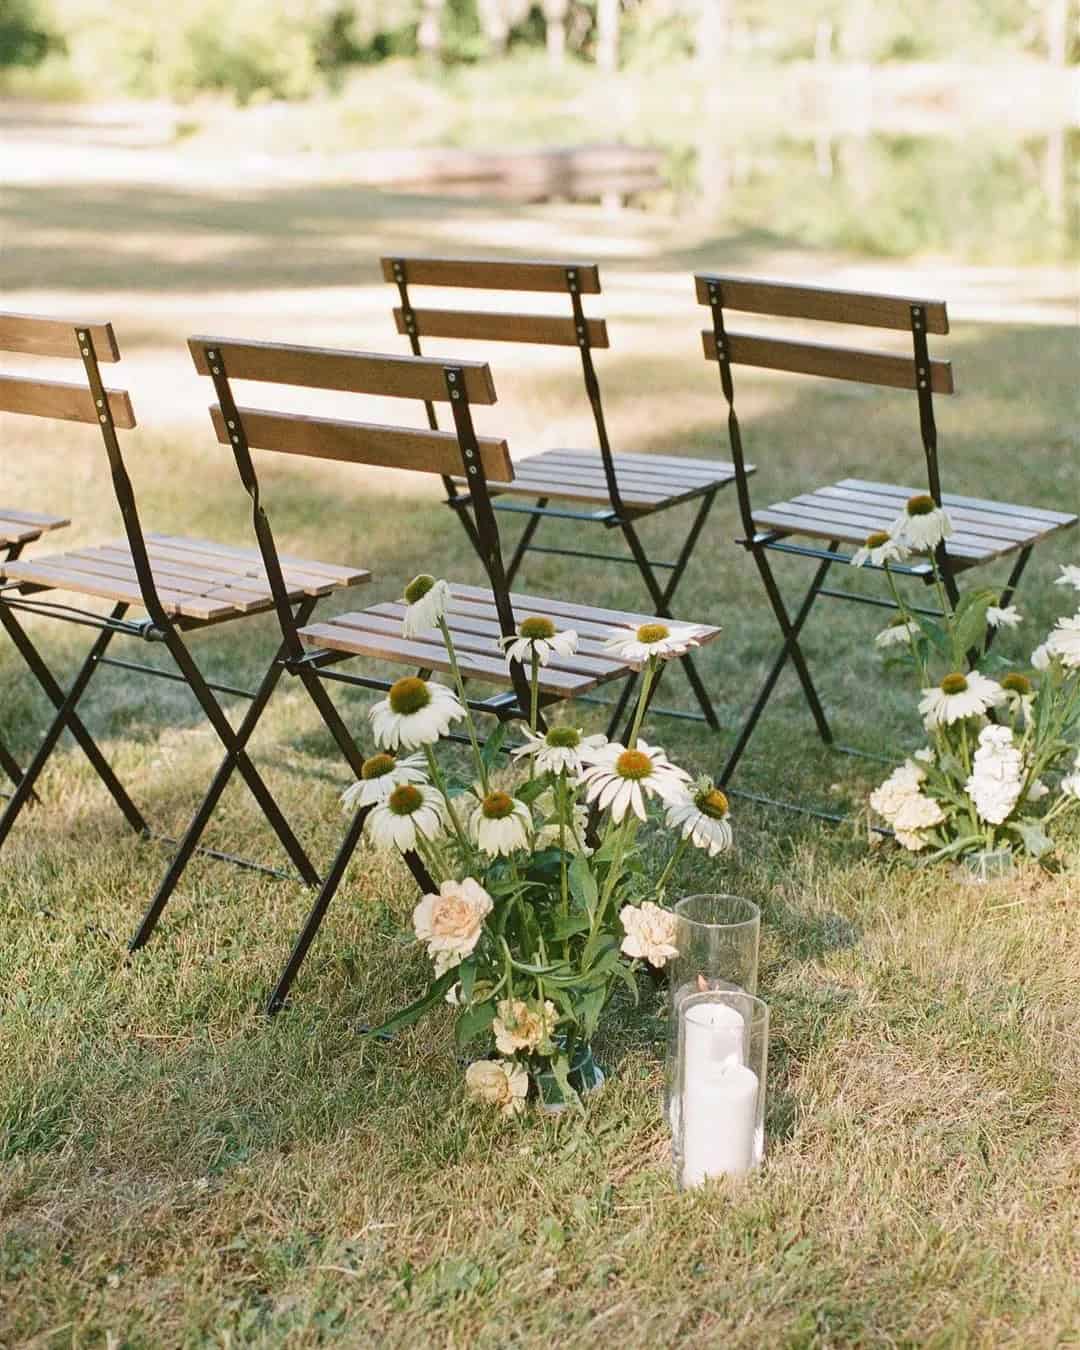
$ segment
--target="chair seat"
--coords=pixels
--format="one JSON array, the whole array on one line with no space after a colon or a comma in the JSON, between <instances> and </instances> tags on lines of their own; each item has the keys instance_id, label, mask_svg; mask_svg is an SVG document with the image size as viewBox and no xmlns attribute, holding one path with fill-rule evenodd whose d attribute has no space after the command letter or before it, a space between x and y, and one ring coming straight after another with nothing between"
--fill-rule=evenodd
<instances>
[{"instance_id":1,"label":"chair seat","mask_svg":"<svg viewBox=\"0 0 1080 1350\"><path fill-rule=\"evenodd\" d=\"M201 622L216 622L273 607L273 600L260 552L255 549L232 547L205 540L154 534L145 536L153 575L163 607L171 616ZM25 589L71 591L135 605L143 604L130 548L125 540L1 565L0 576L23 583ZM291 598L316 597L369 580L370 572L326 563L282 556L283 574Z\"/></svg>"},{"instance_id":2,"label":"chair seat","mask_svg":"<svg viewBox=\"0 0 1080 1350\"><path fill-rule=\"evenodd\" d=\"M753 512L757 531L795 534L861 545L870 533L887 530L903 509L907 500L921 489L849 478ZM957 568L966 568L1024 549L1056 532L1075 525L1078 515L943 493L941 501L949 513L955 532L945 545Z\"/></svg>"},{"instance_id":3,"label":"chair seat","mask_svg":"<svg viewBox=\"0 0 1080 1350\"><path fill-rule=\"evenodd\" d=\"M37 539L45 532L65 527L71 523L69 519L19 510L0 505L0 550L24 545Z\"/></svg>"},{"instance_id":4,"label":"chair seat","mask_svg":"<svg viewBox=\"0 0 1080 1350\"><path fill-rule=\"evenodd\" d=\"M543 693L563 698L580 695L609 680L628 674L629 663L604 651L604 641L615 627L657 622L653 616L589 607L541 597L515 593L509 597L518 621L532 614L549 616L558 628L572 628L578 633L578 650L569 657L554 657L539 673L539 687ZM401 621L406 608L402 602L385 602L300 629L300 637L307 647L368 656L418 668L448 672L450 668L441 635L436 629L406 640L401 634ZM447 618L462 675L506 686L511 684L505 659L499 653L500 628L491 590L453 584ZM695 625L701 645L716 638L721 630L709 625Z\"/></svg>"},{"instance_id":5,"label":"chair seat","mask_svg":"<svg viewBox=\"0 0 1080 1350\"><path fill-rule=\"evenodd\" d=\"M623 506L636 513L649 513L724 487L735 478L734 465L723 461L652 454L619 453L613 456ZM514 462L514 480L507 484L489 482L489 491L532 498L546 497L612 508L600 453L594 450L554 449ZM465 478L455 479L457 486L468 487Z\"/></svg>"}]
</instances>

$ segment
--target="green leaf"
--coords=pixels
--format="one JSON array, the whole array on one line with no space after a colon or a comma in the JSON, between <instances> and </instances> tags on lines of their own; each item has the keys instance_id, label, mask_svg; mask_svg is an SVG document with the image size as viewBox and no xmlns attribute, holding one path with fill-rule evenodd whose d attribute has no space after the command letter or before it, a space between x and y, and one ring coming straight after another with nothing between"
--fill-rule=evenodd
<instances>
[{"instance_id":1,"label":"green leaf","mask_svg":"<svg viewBox=\"0 0 1080 1350\"><path fill-rule=\"evenodd\" d=\"M366 1030L363 1034L368 1037L384 1035L398 1031L410 1025L436 1005L458 978L458 969L453 967L435 980L421 997L378 1027Z\"/></svg>"},{"instance_id":2,"label":"green leaf","mask_svg":"<svg viewBox=\"0 0 1080 1350\"><path fill-rule=\"evenodd\" d=\"M603 985L589 991L582 996L578 1002L578 1014L584 1037L588 1042L595 1033L602 1012L607 999L607 989Z\"/></svg>"},{"instance_id":3,"label":"green leaf","mask_svg":"<svg viewBox=\"0 0 1080 1350\"><path fill-rule=\"evenodd\" d=\"M941 625L924 615L916 614L912 617L930 644L939 653L951 661L952 645L947 632Z\"/></svg>"},{"instance_id":4,"label":"green leaf","mask_svg":"<svg viewBox=\"0 0 1080 1350\"><path fill-rule=\"evenodd\" d=\"M474 957L462 963L458 968L461 1001L466 1004L471 1003L475 980L477 964Z\"/></svg>"},{"instance_id":5,"label":"green leaf","mask_svg":"<svg viewBox=\"0 0 1080 1350\"><path fill-rule=\"evenodd\" d=\"M509 722L500 722L495 729L487 738L481 748L480 758L486 770L490 770L496 761L507 735L509 728Z\"/></svg>"},{"instance_id":6,"label":"green leaf","mask_svg":"<svg viewBox=\"0 0 1080 1350\"><path fill-rule=\"evenodd\" d=\"M585 915L570 915L557 917L550 927L551 936L555 939L565 939L589 929L590 925L589 918Z\"/></svg>"},{"instance_id":7,"label":"green leaf","mask_svg":"<svg viewBox=\"0 0 1080 1350\"><path fill-rule=\"evenodd\" d=\"M460 1012L455 1027L455 1038L458 1048L462 1048L472 1040L488 1030L495 1018L497 1010L494 1002L485 1002L464 1009Z\"/></svg>"},{"instance_id":8,"label":"green leaf","mask_svg":"<svg viewBox=\"0 0 1080 1350\"><path fill-rule=\"evenodd\" d=\"M549 775L543 775L531 781L527 781L520 786L514 794L528 806L547 790L550 786Z\"/></svg>"},{"instance_id":9,"label":"green leaf","mask_svg":"<svg viewBox=\"0 0 1080 1350\"><path fill-rule=\"evenodd\" d=\"M1026 851L1035 859L1040 859L1053 850L1054 842L1046 832L1041 821L1030 819L1022 819L1009 824L1007 828L1011 829L1021 837Z\"/></svg>"},{"instance_id":10,"label":"green leaf","mask_svg":"<svg viewBox=\"0 0 1080 1350\"><path fill-rule=\"evenodd\" d=\"M985 589L965 592L957 606L954 622L955 640L960 653L966 653L974 649L981 649L984 644L987 626L986 621L986 612L990 606L996 604L1000 597L996 591Z\"/></svg>"},{"instance_id":11,"label":"green leaf","mask_svg":"<svg viewBox=\"0 0 1080 1350\"><path fill-rule=\"evenodd\" d=\"M598 903L599 893L596 879L590 867L589 862L584 856L578 855L573 860L568 870L569 882L572 893L584 909L591 914Z\"/></svg>"}]
</instances>

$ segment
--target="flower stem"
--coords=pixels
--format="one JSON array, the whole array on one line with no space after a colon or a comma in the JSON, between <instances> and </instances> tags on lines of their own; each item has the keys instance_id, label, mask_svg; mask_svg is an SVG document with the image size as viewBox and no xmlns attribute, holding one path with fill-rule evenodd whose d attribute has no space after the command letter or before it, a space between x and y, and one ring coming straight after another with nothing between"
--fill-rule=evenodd
<instances>
[{"instance_id":1,"label":"flower stem","mask_svg":"<svg viewBox=\"0 0 1080 1350\"><path fill-rule=\"evenodd\" d=\"M635 748L641 725L643 721L657 664L657 658L650 657L643 673L640 692L632 726L627 741L627 748Z\"/></svg>"},{"instance_id":2,"label":"flower stem","mask_svg":"<svg viewBox=\"0 0 1080 1350\"><path fill-rule=\"evenodd\" d=\"M463 681L457 659L454 644L445 617L440 617L438 624L447 652L452 675L458 695L466 715L466 725L480 781L486 795L489 788L487 771L481 753L471 710L469 709Z\"/></svg>"},{"instance_id":3,"label":"flower stem","mask_svg":"<svg viewBox=\"0 0 1080 1350\"><path fill-rule=\"evenodd\" d=\"M424 750L432 780L446 802L448 812L451 822L461 844L468 854L472 852L447 790L446 785L434 754L430 745L425 745Z\"/></svg>"},{"instance_id":4,"label":"flower stem","mask_svg":"<svg viewBox=\"0 0 1080 1350\"><path fill-rule=\"evenodd\" d=\"M537 732L539 701L539 658L534 646L531 653L530 696L530 729L535 736Z\"/></svg>"},{"instance_id":5,"label":"flower stem","mask_svg":"<svg viewBox=\"0 0 1080 1350\"><path fill-rule=\"evenodd\" d=\"M656 886L657 904L664 899L666 885L676 866L688 848L691 837L687 833L680 840L659 879Z\"/></svg>"}]
</instances>

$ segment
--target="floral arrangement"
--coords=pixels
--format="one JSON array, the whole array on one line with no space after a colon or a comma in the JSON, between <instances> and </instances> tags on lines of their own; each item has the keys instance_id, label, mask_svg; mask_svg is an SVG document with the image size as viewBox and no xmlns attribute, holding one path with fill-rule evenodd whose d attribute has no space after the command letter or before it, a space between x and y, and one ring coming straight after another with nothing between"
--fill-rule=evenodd
<instances>
[{"instance_id":1,"label":"floral arrangement","mask_svg":"<svg viewBox=\"0 0 1080 1350\"><path fill-rule=\"evenodd\" d=\"M621 982L636 997L635 968L643 961L660 968L674 955L674 915L662 906L667 886L689 846L716 857L733 843L727 799L709 780L696 781L638 734L659 667L697 644L697 629L657 622L611 633L604 645L641 673L636 709L625 745L565 723L544 728L539 717L539 673L554 653L571 654L579 639L541 614L524 618L515 637L502 640L506 662L519 664L530 682L530 718L520 743L509 748L510 765L495 772L509 729L504 722L482 746L468 703L446 615L451 596L447 582L420 575L405 590L404 635L440 632L455 689L413 676L399 679L368 714L379 751L365 762L360 780L344 793L346 804L369 809L363 829L374 848L416 852L437 885L413 910L413 929L433 963L432 979L422 997L378 1029L381 1033L407 1025L444 1000L456 1008L456 1039L461 1050L483 1043L489 1055L466 1069L466 1091L510 1117L524 1110L532 1081L556 1085L550 1099L569 1104L590 1084L577 1070L615 986ZM677 840L659 877L648 876L636 844L651 812ZM458 723L467 731L472 781L457 782L447 776L436 753L437 744Z\"/></svg>"},{"instance_id":2,"label":"floral arrangement","mask_svg":"<svg viewBox=\"0 0 1080 1350\"><path fill-rule=\"evenodd\" d=\"M985 589L968 591L951 602L941 571L940 545L954 533L950 516L928 496L913 497L889 531L871 535L852 559L854 566L869 562L884 569L898 610L892 623L876 637L876 645L914 670L922 694L918 707L930 743L898 767L870 796L870 807L891 829L900 845L931 860L1000 851L1047 860L1055 848L1049 827L1080 805L1080 613L1061 619L1025 665L1015 669L990 650L993 630L1016 629L1023 620L1015 605L1001 606L998 593ZM889 564L904 561L912 554L928 554L942 614L941 621L914 612L901 597ZM1080 591L1080 566L1063 567L1057 584Z\"/></svg>"}]
</instances>

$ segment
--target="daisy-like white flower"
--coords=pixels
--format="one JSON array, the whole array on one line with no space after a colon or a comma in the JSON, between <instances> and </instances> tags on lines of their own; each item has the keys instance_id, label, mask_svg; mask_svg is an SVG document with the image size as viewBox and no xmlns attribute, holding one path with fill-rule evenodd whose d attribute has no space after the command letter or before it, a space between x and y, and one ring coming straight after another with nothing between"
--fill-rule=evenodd
<instances>
[{"instance_id":1,"label":"daisy-like white flower","mask_svg":"<svg viewBox=\"0 0 1080 1350\"><path fill-rule=\"evenodd\" d=\"M411 638L435 629L445 614L450 598L450 588L445 580L438 580L427 574L421 574L414 578L405 589L403 599L407 607L402 623L403 637Z\"/></svg>"},{"instance_id":2,"label":"daisy-like white flower","mask_svg":"<svg viewBox=\"0 0 1080 1350\"><path fill-rule=\"evenodd\" d=\"M875 645L881 649L886 649L896 646L907 646L913 640L920 636L921 630L914 621L904 619L902 615L896 615L887 627L875 636Z\"/></svg>"},{"instance_id":3,"label":"daisy-like white flower","mask_svg":"<svg viewBox=\"0 0 1080 1350\"><path fill-rule=\"evenodd\" d=\"M1017 627L1022 621L1022 615L1014 604L1003 608L994 606L988 607L986 614L986 620L989 626L994 629L1007 628L1012 629Z\"/></svg>"},{"instance_id":4,"label":"daisy-like white flower","mask_svg":"<svg viewBox=\"0 0 1080 1350\"><path fill-rule=\"evenodd\" d=\"M993 824L1002 824L1013 811L1020 796L1025 775L1023 756L1014 743L1012 729L998 725L988 725L980 732L978 745L972 763L972 772L965 784L965 789L981 819Z\"/></svg>"},{"instance_id":5,"label":"daisy-like white flower","mask_svg":"<svg viewBox=\"0 0 1080 1350\"><path fill-rule=\"evenodd\" d=\"M1055 581L1054 585L1069 586L1080 591L1080 566L1072 565L1062 565L1060 570L1061 574Z\"/></svg>"},{"instance_id":6,"label":"daisy-like white flower","mask_svg":"<svg viewBox=\"0 0 1080 1350\"><path fill-rule=\"evenodd\" d=\"M501 1000L497 1007L497 1016L492 1025L497 1051L510 1057L519 1051L531 1053L550 1039L558 1020L558 1014L554 1004L547 1000L539 1010L523 1000Z\"/></svg>"},{"instance_id":7,"label":"daisy-like white flower","mask_svg":"<svg viewBox=\"0 0 1080 1350\"><path fill-rule=\"evenodd\" d=\"M664 620L659 619L645 624L616 629L605 641L605 650L625 661L632 669L639 670L652 658L664 660L683 655L691 648L700 645L701 628L688 626L672 627Z\"/></svg>"},{"instance_id":8,"label":"daisy-like white flower","mask_svg":"<svg viewBox=\"0 0 1080 1350\"><path fill-rule=\"evenodd\" d=\"M469 832L472 839L484 853L493 856L508 855L527 846L532 826L531 812L526 804L502 791L492 791L483 796L474 809L469 819Z\"/></svg>"},{"instance_id":9,"label":"daisy-like white flower","mask_svg":"<svg viewBox=\"0 0 1080 1350\"><path fill-rule=\"evenodd\" d=\"M915 552L932 552L943 541L953 534L952 522L944 508L938 507L930 495L918 494L908 499L903 513L893 522L889 532L893 537Z\"/></svg>"},{"instance_id":10,"label":"daisy-like white flower","mask_svg":"<svg viewBox=\"0 0 1080 1350\"><path fill-rule=\"evenodd\" d=\"M1003 677L1001 685L1009 711L1023 715L1025 723L1029 721L1035 693L1033 684L1027 676L1018 672L1011 672Z\"/></svg>"},{"instance_id":11,"label":"daisy-like white flower","mask_svg":"<svg viewBox=\"0 0 1080 1350\"><path fill-rule=\"evenodd\" d=\"M1070 617L1059 619L1055 627L1050 634L1045 645L1052 656L1056 656L1066 668L1074 668L1080 666L1080 612Z\"/></svg>"},{"instance_id":12,"label":"daisy-like white flower","mask_svg":"<svg viewBox=\"0 0 1080 1350\"><path fill-rule=\"evenodd\" d=\"M556 775L563 772L575 777L579 776L585 763L591 762L591 756L608 742L603 734L584 735L579 729L568 726L553 726L543 736L526 731L526 743L512 751L513 758L535 756L536 769L541 774L550 772Z\"/></svg>"},{"instance_id":13,"label":"daisy-like white flower","mask_svg":"<svg viewBox=\"0 0 1080 1350\"><path fill-rule=\"evenodd\" d=\"M593 850L585 843L589 813L585 806L575 801L571 805L571 819L565 823L561 830L557 819L557 805L554 790L548 789L537 798L534 805L542 824L535 834L534 844L537 851L562 845L568 853L589 856Z\"/></svg>"},{"instance_id":14,"label":"daisy-like white flower","mask_svg":"<svg viewBox=\"0 0 1080 1350\"><path fill-rule=\"evenodd\" d=\"M1030 660L1032 668L1040 672L1044 672L1049 668L1051 655L1048 641L1041 644L1032 652Z\"/></svg>"},{"instance_id":15,"label":"daisy-like white flower","mask_svg":"<svg viewBox=\"0 0 1080 1350\"><path fill-rule=\"evenodd\" d=\"M557 631L552 620L544 616L530 616L520 622L517 637L503 637L498 641L504 650L508 666L515 661L530 669L534 654L539 666L547 666L553 654L567 658L577 648L577 633L573 630Z\"/></svg>"},{"instance_id":16,"label":"daisy-like white flower","mask_svg":"<svg viewBox=\"0 0 1080 1350\"><path fill-rule=\"evenodd\" d=\"M696 790L683 801L678 801L669 806L666 815L666 824L682 837L690 839L694 846L705 851L712 857L731 848L733 833L729 817L729 804L727 796L710 782L706 780L696 785Z\"/></svg>"},{"instance_id":17,"label":"daisy-like white flower","mask_svg":"<svg viewBox=\"0 0 1080 1350\"><path fill-rule=\"evenodd\" d=\"M1080 768L1061 779L1060 790L1063 795L1080 801Z\"/></svg>"},{"instance_id":18,"label":"daisy-like white flower","mask_svg":"<svg viewBox=\"0 0 1080 1350\"><path fill-rule=\"evenodd\" d=\"M470 1096L499 1110L500 1114L510 1118L524 1111L529 1087L529 1077L525 1069L514 1061L502 1061L482 1060L469 1065L465 1075L466 1089Z\"/></svg>"},{"instance_id":19,"label":"daisy-like white flower","mask_svg":"<svg viewBox=\"0 0 1080 1350\"><path fill-rule=\"evenodd\" d=\"M391 791L386 798L375 805L364 823L364 829L374 846L383 849L397 848L401 853L415 849L418 838L433 840L443 833L446 808L445 800L439 791L425 783L402 783Z\"/></svg>"},{"instance_id":20,"label":"daisy-like white flower","mask_svg":"<svg viewBox=\"0 0 1080 1350\"><path fill-rule=\"evenodd\" d=\"M368 714L376 741L385 749L396 751L399 747L410 750L437 742L449 729L453 723L465 717L465 711L455 693L447 687L413 676L404 676L392 685L386 698L373 705Z\"/></svg>"},{"instance_id":21,"label":"daisy-like white flower","mask_svg":"<svg viewBox=\"0 0 1080 1350\"><path fill-rule=\"evenodd\" d=\"M341 797L344 808L373 805L386 800L395 788L403 784L425 783L427 778L423 757L417 754L398 759L388 753L382 752L368 758L363 763L359 780L345 789Z\"/></svg>"},{"instance_id":22,"label":"daisy-like white flower","mask_svg":"<svg viewBox=\"0 0 1080 1350\"><path fill-rule=\"evenodd\" d=\"M851 566L862 567L868 564L878 567L884 566L892 562L902 562L907 558L909 551L901 540L884 531L876 531L867 536L864 544L852 555Z\"/></svg>"},{"instance_id":23,"label":"daisy-like white flower","mask_svg":"<svg viewBox=\"0 0 1080 1350\"><path fill-rule=\"evenodd\" d=\"M685 797L685 785L690 779L690 774L669 761L664 751L639 740L636 748L628 749L618 742L610 742L596 753L594 762L584 771L581 780L587 787L586 801L596 802L601 810L610 809L614 822L619 824L630 810L641 820L646 820L645 799L653 794L669 805Z\"/></svg>"},{"instance_id":24,"label":"daisy-like white flower","mask_svg":"<svg viewBox=\"0 0 1080 1350\"><path fill-rule=\"evenodd\" d=\"M449 880L442 882L438 893L425 895L413 910L413 926L416 937L427 945L428 953L435 962L437 976L459 963L475 949L482 933L484 920L493 908L492 898L476 880L468 877L460 882Z\"/></svg>"},{"instance_id":25,"label":"daisy-like white flower","mask_svg":"<svg viewBox=\"0 0 1080 1350\"><path fill-rule=\"evenodd\" d=\"M634 959L644 959L657 968L662 968L669 959L679 956L675 940L677 929L677 917L671 912L647 901L640 906L625 905L620 911L619 917L626 933L619 950Z\"/></svg>"},{"instance_id":26,"label":"daisy-like white flower","mask_svg":"<svg viewBox=\"0 0 1080 1350\"><path fill-rule=\"evenodd\" d=\"M966 674L957 672L946 675L939 685L923 690L919 708L928 729L951 724L962 719L984 715L989 709L1000 704L1005 697L1000 684L975 671Z\"/></svg>"}]
</instances>

